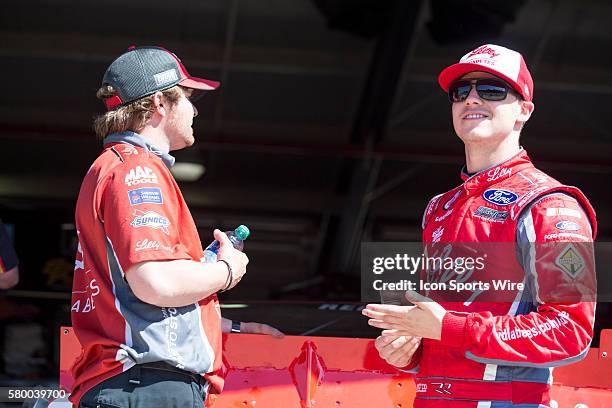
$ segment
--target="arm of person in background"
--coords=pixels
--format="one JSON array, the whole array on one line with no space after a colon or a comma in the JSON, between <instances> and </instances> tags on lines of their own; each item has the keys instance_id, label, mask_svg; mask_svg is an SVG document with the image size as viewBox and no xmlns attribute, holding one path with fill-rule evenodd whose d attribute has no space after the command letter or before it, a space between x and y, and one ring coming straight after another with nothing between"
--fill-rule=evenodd
<instances>
[{"instance_id":1,"label":"arm of person in background","mask_svg":"<svg viewBox=\"0 0 612 408\"><path fill-rule=\"evenodd\" d=\"M282 338L286 335L279 330L267 324L255 322L234 322L231 320L226 318L222 318L221 325L222 332L227 333L236 332L252 334L260 334L269 335L275 338Z\"/></svg>"},{"instance_id":2,"label":"arm of person in background","mask_svg":"<svg viewBox=\"0 0 612 408\"><path fill-rule=\"evenodd\" d=\"M215 263L205 263L185 259L166 261L147 261L132 265L125 274L126 279L135 295L144 302L161 307L180 307L195 303L225 288L226 282L230 284L227 290L236 286L246 272L248 257L243 253L235 249L226 234L218 230L214 230L214 238L220 242L218 257L219 261Z\"/></svg>"},{"instance_id":3,"label":"arm of person in background","mask_svg":"<svg viewBox=\"0 0 612 408\"><path fill-rule=\"evenodd\" d=\"M407 298L416 306L368 305L363 313L370 318L369 325L383 329L383 335L416 335L437 340L446 345L462 349L467 358L483 363L488 363L535 367L553 367L578 361L586 355L592 339L595 307L595 277L591 229L587 216L575 200L554 195L541 200L529 209L522 221L528 227L523 231L531 245L529 251L522 251L525 258L522 262L527 273L535 278L537 305L536 310L527 314L514 316L507 315L495 316L489 312L463 313L445 310L442 306L415 293L407 293ZM563 214L571 213L578 214L573 218L572 235L561 236L556 224L566 221L567 216L555 216L546 208L564 208ZM571 249L574 263L583 265L574 271L574 277L569 266L566 271L556 260Z\"/></svg>"},{"instance_id":4,"label":"arm of person in background","mask_svg":"<svg viewBox=\"0 0 612 408\"><path fill-rule=\"evenodd\" d=\"M14 249L10 241L8 234L4 225L0 221L0 289L9 289L17 285L19 278L18 259Z\"/></svg>"},{"instance_id":5,"label":"arm of person in background","mask_svg":"<svg viewBox=\"0 0 612 408\"><path fill-rule=\"evenodd\" d=\"M19 270L17 266L3 273L0 273L0 289L9 289L17 285L19 281Z\"/></svg>"}]
</instances>

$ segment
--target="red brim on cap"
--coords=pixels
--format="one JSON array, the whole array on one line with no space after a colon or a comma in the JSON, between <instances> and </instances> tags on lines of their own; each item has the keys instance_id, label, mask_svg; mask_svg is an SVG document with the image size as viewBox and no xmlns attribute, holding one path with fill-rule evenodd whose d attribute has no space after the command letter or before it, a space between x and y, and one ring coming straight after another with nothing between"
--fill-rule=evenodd
<instances>
[{"instance_id":1,"label":"red brim on cap","mask_svg":"<svg viewBox=\"0 0 612 408\"><path fill-rule=\"evenodd\" d=\"M201 78L194 77L190 77L181 81L179 84L184 87L202 90L215 90L220 86L220 82Z\"/></svg>"},{"instance_id":2,"label":"red brim on cap","mask_svg":"<svg viewBox=\"0 0 612 408\"><path fill-rule=\"evenodd\" d=\"M445 92L448 92L449 86L456 80L460 78L464 75L471 72L487 72L496 76L502 79L512 86L513 88L527 100L522 89L520 87L517 82L495 70L487 66L471 63L457 63L444 69L438 76L438 83Z\"/></svg>"}]
</instances>

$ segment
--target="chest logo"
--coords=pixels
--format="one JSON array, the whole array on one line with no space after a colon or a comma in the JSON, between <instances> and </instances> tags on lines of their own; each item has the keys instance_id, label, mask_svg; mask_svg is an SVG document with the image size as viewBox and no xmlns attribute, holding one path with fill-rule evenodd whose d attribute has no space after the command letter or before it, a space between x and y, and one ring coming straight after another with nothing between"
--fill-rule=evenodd
<instances>
[{"instance_id":1,"label":"chest logo","mask_svg":"<svg viewBox=\"0 0 612 408\"><path fill-rule=\"evenodd\" d=\"M158 184L158 178L154 171L148 167L144 166L137 166L129 170L125 177L124 181L127 186L131 186L141 184Z\"/></svg>"},{"instance_id":2,"label":"chest logo","mask_svg":"<svg viewBox=\"0 0 612 408\"><path fill-rule=\"evenodd\" d=\"M483 194L483 198L490 203L497 205L504 206L509 205L515 203L518 199L518 195L511 191L503 189L487 189Z\"/></svg>"},{"instance_id":3,"label":"chest logo","mask_svg":"<svg viewBox=\"0 0 612 408\"><path fill-rule=\"evenodd\" d=\"M507 168L503 167L498 167L487 171L487 175L488 177L485 181L490 182L495 181L503 177L507 177L511 176L512 172L512 169Z\"/></svg>"},{"instance_id":4,"label":"chest logo","mask_svg":"<svg viewBox=\"0 0 612 408\"><path fill-rule=\"evenodd\" d=\"M483 206L479 206L477 210L474 212L474 216L481 218L489 219L498 222L503 222L507 219L508 215L508 211L501 211L497 210L487 207Z\"/></svg>"},{"instance_id":5,"label":"chest logo","mask_svg":"<svg viewBox=\"0 0 612 408\"><path fill-rule=\"evenodd\" d=\"M444 220L451 215L454 209L451 209L446 212L446 213L441 216L435 217L435 222L440 222Z\"/></svg>"},{"instance_id":6,"label":"chest logo","mask_svg":"<svg viewBox=\"0 0 612 408\"><path fill-rule=\"evenodd\" d=\"M461 191L461 189L454 194L452 198L447 201L443 206L444 210L448 210L451 207L461 194L462 189Z\"/></svg>"},{"instance_id":7,"label":"chest logo","mask_svg":"<svg viewBox=\"0 0 612 408\"><path fill-rule=\"evenodd\" d=\"M152 204L163 204L163 196L160 188L140 188L128 191L128 196L131 206L149 203Z\"/></svg>"},{"instance_id":8,"label":"chest logo","mask_svg":"<svg viewBox=\"0 0 612 408\"><path fill-rule=\"evenodd\" d=\"M444 228L441 226L440 225L432 234L432 242L435 243L439 242L444 232Z\"/></svg>"}]
</instances>

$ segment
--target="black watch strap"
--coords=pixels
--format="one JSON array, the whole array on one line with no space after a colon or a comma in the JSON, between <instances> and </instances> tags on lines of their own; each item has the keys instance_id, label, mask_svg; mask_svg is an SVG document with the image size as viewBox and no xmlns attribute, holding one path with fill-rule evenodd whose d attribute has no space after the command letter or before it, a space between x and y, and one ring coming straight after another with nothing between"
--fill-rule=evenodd
<instances>
[{"instance_id":1,"label":"black watch strap","mask_svg":"<svg viewBox=\"0 0 612 408\"><path fill-rule=\"evenodd\" d=\"M240 333L241 331L241 322L237 321L232 321L231 332L232 333Z\"/></svg>"}]
</instances>

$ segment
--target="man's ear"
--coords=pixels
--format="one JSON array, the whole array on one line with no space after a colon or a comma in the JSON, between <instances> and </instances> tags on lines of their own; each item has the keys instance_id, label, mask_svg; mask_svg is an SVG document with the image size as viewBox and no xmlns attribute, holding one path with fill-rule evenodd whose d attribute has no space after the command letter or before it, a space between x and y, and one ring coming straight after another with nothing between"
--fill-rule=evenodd
<instances>
[{"instance_id":1,"label":"man's ear","mask_svg":"<svg viewBox=\"0 0 612 408\"><path fill-rule=\"evenodd\" d=\"M535 106L533 102L529 101L524 101L524 100L520 102L521 107L521 111L518 118L517 117L517 121L524 123L528 121L532 114L534 110Z\"/></svg>"},{"instance_id":2,"label":"man's ear","mask_svg":"<svg viewBox=\"0 0 612 408\"><path fill-rule=\"evenodd\" d=\"M161 116L165 116L167 112L165 104L164 105L165 99L163 93L158 91L152 97L154 112L160 114Z\"/></svg>"}]
</instances>

